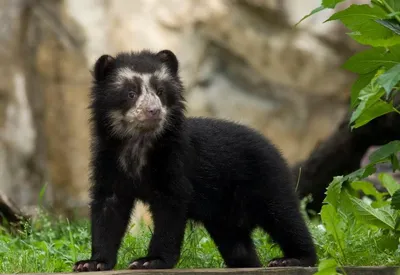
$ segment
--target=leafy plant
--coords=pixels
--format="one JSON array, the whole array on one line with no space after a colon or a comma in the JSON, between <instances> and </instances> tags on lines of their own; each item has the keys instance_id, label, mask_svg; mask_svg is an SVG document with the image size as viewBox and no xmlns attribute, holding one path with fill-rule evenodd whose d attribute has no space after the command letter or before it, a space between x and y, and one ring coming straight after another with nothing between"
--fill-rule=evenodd
<instances>
[{"instance_id":1,"label":"leafy plant","mask_svg":"<svg viewBox=\"0 0 400 275\"><path fill-rule=\"evenodd\" d=\"M337 268L337 262L333 259L326 259L322 261L321 261L319 265L318 266L318 272L315 273L315 275L334 275L338 274L336 270Z\"/></svg>"},{"instance_id":2,"label":"leafy plant","mask_svg":"<svg viewBox=\"0 0 400 275\"><path fill-rule=\"evenodd\" d=\"M390 162L394 171L400 168L397 154L400 150L400 141L392 141L382 147L370 156L368 165L348 175L335 177L327 189L326 196L321 212L321 219L327 233L333 241L334 245L327 250L328 257L320 262L318 274L336 274L336 263L340 266L349 263L351 256L345 253L350 245L349 234L365 229L371 236L371 240L368 244L389 253L399 253L400 223L400 185L388 174L380 174L378 178L388 192L380 192L370 183L363 179L376 172L375 165L386 162ZM357 74L359 78L352 84L350 106L352 113L350 120L351 129L362 127L374 119L383 115L394 112L400 114L398 106L394 105L394 97L400 89L400 0L371 0L370 4L353 4L343 10L336 12L324 22L338 20L350 30L348 34L353 40L370 48L352 56L343 64L343 68ZM322 0L321 5L302 18L299 23L310 16L325 9L332 9L345 0Z\"/></svg>"},{"instance_id":3,"label":"leafy plant","mask_svg":"<svg viewBox=\"0 0 400 275\"><path fill-rule=\"evenodd\" d=\"M346 9L335 13L329 18L325 22L336 20L341 21L350 31L349 36L359 43L370 47L370 49L360 52L351 57L343 64L343 68L354 73L358 74L358 78L354 83L351 93L351 106L354 110L351 120L352 128L359 128L375 118L390 112L400 113L398 109L393 106L393 97L399 91L400 71L400 2L395 0L372 0L370 5L364 4L360 5L354 4L350 6ZM321 6L314 10L308 15L303 18L300 22L310 16L322 10L335 8L337 4L346 0L323 0Z\"/></svg>"}]
</instances>

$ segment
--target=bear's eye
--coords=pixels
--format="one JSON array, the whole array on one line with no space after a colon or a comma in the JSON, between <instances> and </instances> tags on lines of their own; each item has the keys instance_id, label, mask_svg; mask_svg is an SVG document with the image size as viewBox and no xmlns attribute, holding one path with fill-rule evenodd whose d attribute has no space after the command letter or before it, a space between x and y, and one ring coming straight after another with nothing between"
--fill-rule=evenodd
<instances>
[{"instance_id":1,"label":"bear's eye","mask_svg":"<svg viewBox=\"0 0 400 275\"><path fill-rule=\"evenodd\" d=\"M160 86L157 90L157 95L159 96L163 94L164 93L164 89L161 87Z\"/></svg>"},{"instance_id":2,"label":"bear's eye","mask_svg":"<svg viewBox=\"0 0 400 275\"><path fill-rule=\"evenodd\" d=\"M134 99L136 96L136 94L132 91L131 90L128 94L128 96L130 99Z\"/></svg>"}]
</instances>

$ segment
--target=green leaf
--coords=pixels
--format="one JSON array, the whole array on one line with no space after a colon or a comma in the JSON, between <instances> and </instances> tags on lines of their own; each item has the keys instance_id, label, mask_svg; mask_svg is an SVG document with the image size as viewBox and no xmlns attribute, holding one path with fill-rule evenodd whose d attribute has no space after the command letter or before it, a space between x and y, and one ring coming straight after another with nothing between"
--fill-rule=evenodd
<instances>
[{"instance_id":1,"label":"green leaf","mask_svg":"<svg viewBox=\"0 0 400 275\"><path fill-rule=\"evenodd\" d=\"M378 23L392 31L397 34L400 35L400 24L396 22L398 21L397 20L391 19L377 19L379 20L374 20Z\"/></svg>"},{"instance_id":2,"label":"green leaf","mask_svg":"<svg viewBox=\"0 0 400 275\"><path fill-rule=\"evenodd\" d=\"M333 259L332 258L328 259L321 260L318 266L318 271L313 275L334 275L338 274L336 270L336 269L338 266L337 262Z\"/></svg>"},{"instance_id":3,"label":"green leaf","mask_svg":"<svg viewBox=\"0 0 400 275\"><path fill-rule=\"evenodd\" d=\"M355 123L352 127L353 128L358 128L366 124L372 120L385 114L389 113L393 111L393 109L392 105L384 101L380 100L379 101L375 101L367 102L361 102L359 106L360 108L360 115L356 118L353 120L353 116L351 120L356 122Z\"/></svg>"},{"instance_id":4,"label":"green leaf","mask_svg":"<svg viewBox=\"0 0 400 275\"><path fill-rule=\"evenodd\" d=\"M382 200L383 196L383 194L379 192L371 182L363 181L355 181L351 183L351 187L355 190L361 190L365 195L369 195L373 196L378 200Z\"/></svg>"},{"instance_id":5,"label":"green leaf","mask_svg":"<svg viewBox=\"0 0 400 275\"><path fill-rule=\"evenodd\" d=\"M396 12L400 12L400 2L397 0L385 0L385 1L388 5L389 6Z\"/></svg>"},{"instance_id":6,"label":"green leaf","mask_svg":"<svg viewBox=\"0 0 400 275\"><path fill-rule=\"evenodd\" d=\"M396 65L400 64L400 45L398 45L388 48L381 48L383 47L374 48L360 52L356 54L351 57L343 64L343 68L352 72L360 74L367 74L376 71L381 67L385 67L387 70L391 68Z\"/></svg>"},{"instance_id":7,"label":"green leaf","mask_svg":"<svg viewBox=\"0 0 400 275\"><path fill-rule=\"evenodd\" d=\"M353 83L351 90L351 107L354 108L358 102L358 97L360 93L360 91L366 87L371 81L374 77L376 73L376 71L372 71L372 72L365 74L363 74L359 75L358 79Z\"/></svg>"},{"instance_id":8,"label":"green leaf","mask_svg":"<svg viewBox=\"0 0 400 275\"><path fill-rule=\"evenodd\" d=\"M360 100L359 104L356 109L352 114L350 120L350 124L356 123L352 128L357 128L367 123L373 119L382 115L393 111L392 105L380 99L384 94L384 91L378 86L374 84L374 79L367 87L361 90L358 99ZM376 75L379 75L381 70L378 70Z\"/></svg>"},{"instance_id":9,"label":"green leaf","mask_svg":"<svg viewBox=\"0 0 400 275\"><path fill-rule=\"evenodd\" d=\"M371 175L376 171L374 164L370 164L353 172L345 176L338 176L334 177L332 181L328 186L326 193L325 191L326 196L323 202L332 205L336 210L341 206L346 203L342 202L342 188L344 183L348 181L356 181L362 179ZM346 204L349 205L351 204Z\"/></svg>"},{"instance_id":10,"label":"green leaf","mask_svg":"<svg viewBox=\"0 0 400 275\"><path fill-rule=\"evenodd\" d=\"M400 15L400 11L396 12L394 12L387 15L389 18L394 18L395 16L399 16Z\"/></svg>"},{"instance_id":11,"label":"green leaf","mask_svg":"<svg viewBox=\"0 0 400 275\"><path fill-rule=\"evenodd\" d=\"M300 19L300 21L295 24L295 27L303 21L314 14L315 14L321 11L327 9L323 6L320 6L318 7L313 10L308 14L304 16L304 17Z\"/></svg>"},{"instance_id":12,"label":"green leaf","mask_svg":"<svg viewBox=\"0 0 400 275\"><path fill-rule=\"evenodd\" d=\"M395 230L396 224L396 215L393 209L391 209L387 206L382 207L377 209L372 207L359 199L354 197L350 197L353 206L353 210L355 214L359 221L368 224L376 226L380 228L384 228L388 229Z\"/></svg>"},{"instance_id":13,"label":"green leaf","mask_svg":"<svg viewBox=\"0 0 400 275\"><path fill-rule=\"evenodd\" d=\"M370 203L373 208L379 208L385 205L391 204L384 197L389 193L385 192L381 193L376 188L371 182L367 181L355 181L350 184L352 190L347 190L341 193L347 192L353 196L358 197L359 193L353 191L361 191L364 195L369 196L373 196L374 200ZM348 197L342 195L340 201L340 210L348 213L352 212L352 205L350 201L345 199ZM347 218L350 219L352 218L347 213Z\"/></svg>"},{"instance_id":14,"label":"green leaf","mask_svg":"<svg viewBox=\"0 0 400 275\"><path fill-rule=\"evenodd\" d=\"M321 6L318 7L314 9L308 14L306 15L297 23L294 25L296 26L309 17L323 10L328 9L333 9L339 3L344 1L346 0L322 0Z\"/></svg>"},{"instance_id":15,"label":"green leaf","mask_svg":"<svg viewBox=\"0 0 400 275\"><path fill-rule=\"evenodd\" d=\"M336 210L337 206L338 208L342 186L343 183L346 178L341 176L336 176L338 177L334 177L333 181L330 183L325 194L326 194L326 196L324 200L324 203L328 203L332 205Z\"/></svg>"},{"instance_id":16,"label":"green leaf","mask_svg":"<svg viewBox=\"0 0 400 275\"><path fill-rule=\"evenodd\" d=\"M393 194L392 198L391 207L396 210L400 210L400 191L399 189Z\"/></svg>"},{"instance_id":17,"label":"green leaf","mask_svg":"<svg viewBox=\"0 0 400 275\"><path fill-rule=\"evenodd\" d=\"M349 189L351 188L344 188L340 196L340 205L338 209L339 214L343 215L342 216L342 219L347 223L354 220L354 214L352 210L353 207L351 202L349 198L355 195L350 193L355 193L354 190Z\"/></svg>"},{"instance_id":18,"label":"green leaf","mask_svg":"<svg viewBox=\"0 0 400 275\"><path fill-rule=\"evenodd\" d=\"M400 141L396 140L394 141L392 141L384 145L372 153L371 154L369 157L369 161L372 163L377 163L386 160L390 158L392 154L395 154L400 151Z\"/></svg>"},{"instance_id":19,"label":"green leaf","mask_svg":"<svg viewBox=\"0 0 400 275\"><path fill-rule=\"evenodd\" d=\"M352 31L349 35L358 42L365 45L371 45L375 47L389 47L400 43L400 36L399 36L391 30L377 23L376 20L385 19L387 15L385 11L379 6L371 6L366 4L362 5L353 4L346 9L338 12L334 14L326 21L339 20L350 30Z\"/></svg>"},{"instance_id":20,"label":"green leaf","mask_svg":"<svg viewBox=\"0 0 400 275\"><path fill-rule=\"evenodd\" d=\"M376 200L371 202L371 206L374 208L381 208L385 206L390 206L390 200L383 199L380 201ZM386 194L387 196L387 193L383 193Z\"/></svg>"},{"instance_id":21,"label":"green leaf","mask_svg":"<svg viewBox=\"0 0 400 275\"><path fill-rule=\"evenodd\" d=\"M391 91L400 81L400 64L397 64L386 72L381 75L377 78L377 83L381 85L385 90L387 95L389 95Z\"/></svg>"},{"instance_id":22,"label":"green leaf","mask_svg":"<svg viewBox=\"0 0 400 275\"><path fill-rule=\"evenodd\" d=\"M337 4L346 1L344 0L322 0L322 5L323 7L332 9L335 8Z\"/></svg>"},{"instance_id":23,"label":"green leaf","mask_svg":"<svg viewBox=\"0 0 400 275\"><path fill-rule=\"evenodd\" d=\"M381 19L386 17L386 13L381 7L368 5L369 4L363 4L359 5L357 4L353 4L346 9L345 9L334 14L329 18L325 21L339 20L343 20L343 19L347 20L351 19L348 21L350 26L356 25L357 27L357 21L356 23L357 18L364 19L362 20L369 19Z\"/></svg>"},{"instance_id":24,"label":"green leaf","mask_svg":"<svg viewBox=\"0 0 400 275\"><path fill-rule=\"evenodd\" d=\"M389 250L394 252L398 247L399 243L399 238L398 234L395 233L397 232L389 231L387 232L385 232L375 240L377 245L380 250Z\"/></svg>"},{"instance_id":25,"label":"green leaf","mask_svg":"<svg viewBox=\"0 0 400 275\"><path fill-rule=\"evenodd\" d=\"M343 257L343 249L345 244L344 239L344 225L343 221L333 206L329 204L325 205L323 205L321 209L321 218L322 222L324 225L328 234L332 235L336 243L340 249Z\"/></svg>"},{"instance_id":26,"label":"green leaf","mask_svg":"<svg viewBox=\"0 0 400 275\"><path fill-rule=\"evenodd\" d=\"M370 164L351 173L346 176L350 181L353 181L365 178L375 173L376 169L374 165L370 163Z\"/></svg>"},{"instance_id":27,"label":"green leaf","mask_svg":"<svg viewBox=\"0 0 400 275\"><path fill-rule=\"evenodd\" d=\"M382 184L387 190L390 195L393 196L396 191L400 189L400 184L396 182L394 178L389 174L385 173L380 173L378 176L378 178Z\"/></svg>"},{"instance_id":28,"label":"green leaf","mask_svg":"<svg viewBox=\"0 0 400 275\"><path fill-rule=\"evenodd\" d=\"M394 155L391 155L390 160L391 158L392 170L394 173L396 170L400 170L400 164L398 158L396 154L392 154Z\"/></svg>"}]
</instances>

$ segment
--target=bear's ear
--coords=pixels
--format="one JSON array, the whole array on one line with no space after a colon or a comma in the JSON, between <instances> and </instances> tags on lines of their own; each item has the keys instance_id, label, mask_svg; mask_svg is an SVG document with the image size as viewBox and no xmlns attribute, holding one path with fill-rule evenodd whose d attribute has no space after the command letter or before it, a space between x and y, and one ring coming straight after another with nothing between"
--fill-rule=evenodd
<instances>
[{"instance_id":1,"label":"bear's ear","mask_svg":"<svg viewBox=\"0 0 400 275\"><path fill-rule=\"evenodd\" d=\"M116 59L109 55L107 55L106 54L99 57L95 63L93 71L93 75L95 79L95 80L100 81L104 80L112 68L115 60Z\"/></svg>"},{"instance_id":2,"label":"bear's ear","mask_svg":"<svg viewBox=\"0 0 400 275\"><path fill-rule=\"evenodd\" d=\"M165 64L170 71L174 76L178 73L178 66L179 68L178 60L174 53L172 51L168 50L163 50L159 52L158 51L157 55L160 59L163 64Z\"/></svg>"}]
</instances>

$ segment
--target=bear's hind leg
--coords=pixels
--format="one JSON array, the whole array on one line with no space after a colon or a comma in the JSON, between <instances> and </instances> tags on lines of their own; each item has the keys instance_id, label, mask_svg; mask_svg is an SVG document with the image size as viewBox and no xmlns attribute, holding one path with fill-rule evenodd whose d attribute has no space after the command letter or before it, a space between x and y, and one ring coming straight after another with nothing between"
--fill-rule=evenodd
<instances>
[{"instance_id":1,"label":"bear's hind leg","mask_svg":"<svg viewBox=\"0 0 400 275\"><path fill-rule=\"evenodd\" d=\"M214 241L225 263L228 268L243 268L262 267L260 262L254 245L249 232L239 230L225 227L221 227L214 225L207 225L205 226L211 237Z\"/></svg>"},{"instance_id":2,"label":"bear's hind leg","mask_svg":"<svg viewBox=\"0 0 400 275\"><path fill-rule=\"evenodd\" d=\"M314 266L317 261L316 253L312 237L300 212L296 200L297 199L288 192L285 196L277 196L277 193L273 198L269 197L270 201L263 199L261 203L257 205L253 211L255 211L259 226L270 235L273 240L277 242L284 254L283 258L274 259L270 261L269 266Z\"/></svg>"}]
</instances>

